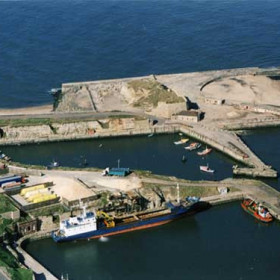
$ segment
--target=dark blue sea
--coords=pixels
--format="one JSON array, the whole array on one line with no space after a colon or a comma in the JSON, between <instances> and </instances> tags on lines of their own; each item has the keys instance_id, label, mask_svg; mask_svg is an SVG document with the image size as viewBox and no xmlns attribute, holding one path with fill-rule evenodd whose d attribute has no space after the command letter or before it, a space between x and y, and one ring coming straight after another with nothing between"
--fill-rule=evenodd
<instances>
[{"instance_id":1,"label":"dark blue sea","mask_svg":"<svg viewBox=\"0 0 280 280\"><path fill-rule=\"evenodd\" d=\"M136 0L40 0L0 1L0 107L20 107L50 103L52 99L47 92L50 88L58 87L64 82L68 82L139 76L150 74L177 73L253 66L266 67L280 66L279 48L280 44L280 0Z\"/></svg>"}]
</instances>

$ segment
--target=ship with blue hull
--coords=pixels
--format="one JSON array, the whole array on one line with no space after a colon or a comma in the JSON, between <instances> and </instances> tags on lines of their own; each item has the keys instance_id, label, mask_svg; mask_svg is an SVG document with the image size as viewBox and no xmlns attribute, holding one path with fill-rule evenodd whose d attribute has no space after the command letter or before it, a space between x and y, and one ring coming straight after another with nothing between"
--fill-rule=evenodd
<instances>
[{"instance_id":1,"label":"ship with blue hull","mask_svg":"<svg viewBox=\"0 0 280 280\"><path fill-rule=\"evenodd\" d=\"M183 204L182 203L175 205L169 202L166 206L158 209L147 210L137 214L128 216L121 218L114 218L105 213L100 211L96 213L92 212L87 212L85 207L83 207L83 212L81 215L70 218L61 222L59 230L52 232L52 237L55 242L63 242L87 239L91 239L114 235L137 230L145 229L165 224L185 216L191 215L199 211L199 201L187 202Z\"/></svg>"}]
</instances>

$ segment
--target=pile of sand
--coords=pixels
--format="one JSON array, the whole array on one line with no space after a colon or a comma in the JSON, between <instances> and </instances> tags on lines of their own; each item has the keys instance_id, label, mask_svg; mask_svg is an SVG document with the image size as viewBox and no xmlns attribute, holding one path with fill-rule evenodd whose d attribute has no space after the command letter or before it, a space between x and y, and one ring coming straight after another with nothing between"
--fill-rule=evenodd
<instances>
[{"instance_id":1,"label":"pile of sand","mask_svg":"<svg viewBox=\"0 0 280 280\"><path fill-rule=\"evenodd\" d=\"M204 87L203 91L203 95L208 96L213 98L230 100L235 101L242 103L268 104L273 105L280 106L280 80L274 80L266 76L242 75L243 76L232 77L228 77L211 83Z\"/></svg>"}]
</instances>

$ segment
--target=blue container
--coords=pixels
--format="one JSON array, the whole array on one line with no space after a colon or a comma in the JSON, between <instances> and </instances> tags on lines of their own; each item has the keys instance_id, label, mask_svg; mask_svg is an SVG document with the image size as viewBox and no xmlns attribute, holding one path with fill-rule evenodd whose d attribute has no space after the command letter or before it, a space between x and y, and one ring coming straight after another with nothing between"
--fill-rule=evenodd
<instances>
[{"instance_id":1,"label":"blue container","mask_svg":"<svg viewBox=\"0 0 280 280\"><path fill-rule=\"evenodd\" d=\"M2 184L12 182L21 182L22 180L22 176L15 175L13 176L0 177L0 186L2 186Z\"/></svg>"}]
</instances>

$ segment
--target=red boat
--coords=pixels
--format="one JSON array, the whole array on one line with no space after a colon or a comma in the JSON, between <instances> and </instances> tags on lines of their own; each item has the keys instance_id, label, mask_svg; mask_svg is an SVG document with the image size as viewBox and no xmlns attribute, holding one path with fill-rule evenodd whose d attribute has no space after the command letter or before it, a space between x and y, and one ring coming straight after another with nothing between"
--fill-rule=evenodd
<instances>
[{"instance_id":1,"label":"red boat","mask_svg":"<svg viewBox=\"0 0 280 280\"><path fill-rule=\"evenodd\" d=\"M272 221L273 219L272 215L269 212L266 208L257 203L250 199L245 199L241 204L242 208L248 213L255 217L257 219L263 222L267 223Z\"/></svg>"}]
</instances>

